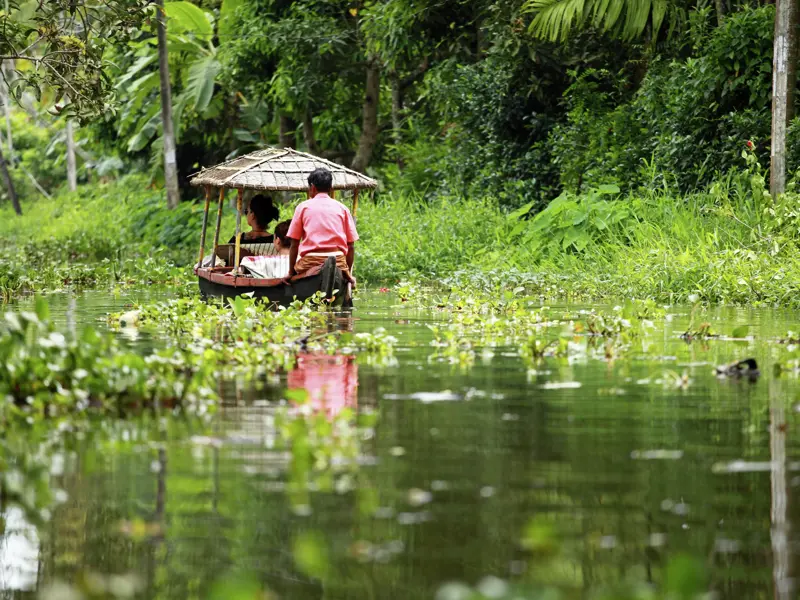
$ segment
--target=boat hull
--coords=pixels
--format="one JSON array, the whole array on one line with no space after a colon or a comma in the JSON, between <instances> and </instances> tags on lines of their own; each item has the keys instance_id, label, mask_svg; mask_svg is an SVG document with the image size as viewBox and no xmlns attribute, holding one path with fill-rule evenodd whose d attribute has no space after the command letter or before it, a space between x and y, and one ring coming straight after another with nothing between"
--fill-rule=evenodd
<instances>
[{"instance_id":1,"label":"boat hull","mask_svg":"<svg viewBox=\"0 0 800 600\"><path fill-rule=\"evenodd\" d=\"M233 298L237 296L248 295L266 300L271 303L286 306L296 299L303 301L312 297L318 292L322 292L325 298L336 306L344 305L347 288L347 283L341 270L337 267L334 260L329 260L318 274L295 280L288 284L278 279L260 279L249 277L234 277L226 274L224 269L197 269L200 292L205 297Z\"/></svg>"}]
</instances>

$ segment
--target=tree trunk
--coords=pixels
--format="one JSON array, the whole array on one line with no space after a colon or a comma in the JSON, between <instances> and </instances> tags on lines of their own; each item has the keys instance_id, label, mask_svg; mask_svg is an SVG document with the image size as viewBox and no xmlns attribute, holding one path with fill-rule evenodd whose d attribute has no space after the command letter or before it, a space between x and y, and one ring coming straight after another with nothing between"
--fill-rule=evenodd
<instances>
[{"instance_id":1,"label":"tree trunk","mask_svg":"<svg viewBox=\"0 0 800 600\"><path fill-rule=\"evenodd\" d=\"M2 148L0 148L0 171L14 209L17 215L22 215L22 213L18 198L9 172L8 167L3 155Z\"/></svg>"},{"instance_id":2,"label":"tree trunk","mask_svg":"<svg viewBox=\"0 0 800 600\"><path fill-rule=\"evenodd\" d=\"M6 138L8 146L9 155L9 159L13 164L14 158L14 152L12 130L11 120L10 101L9 97L8 84L10 73L7 67L7 63L3 60L2 67L2 83L0 86L0 93L2 93L2 100L4 107L6 126Z\"/></svg>"},{"instance_id":3,"label":"tree trunk","mask_svg":"<svg viewBox=\"0 0 800 600\"><path fill-rule=\"evenodd\" d=\"M68 119L66 123L66 152L67 174L68 185L70 191L75 191L77 187L77 178L76 165L75 146L72 121Z\"/></svg>"},{"instance_id":4,"label":"tree trunk","mask_svg":"<svg viewBox=\"0 0 800 600\"><path fill-rule=\"evenodd\" d=\"M173 127L171 93L166 30L166 19L163 0L155 0L158 23L157 31L158 37L158 48L160 80L161 114L162 118L165 182L167 194L167 204L170 209L176 208L180 201L180 197L178 183L175 140Z\"/></svg>"},{"instance_id":5,"label":"tree trunk","mask_svg":"<svg viewBox=\"0 0 800 600\"><path fill-rule=\"evenodd\" d=\"M718 26L721 26L723 23L725 15L727 11L726 10L725 0L715 0L715 6L717 18Z\"/></svg>"},{"instance_id":6,"label":"tree trunk","mask_svg":"<svg viewBox=\"0 0 800 600\"><path fill-rule=\"evenodd\" d=\"M307 106L303 119L303 138L308 152L315 155L319 155L319 148L315 136L313 121L313 115L310 109Z\"/></svg>"},{"instance_id":7,"label":"tree trunk","mask_svg":"<svg viewBox=\"0 0 800 600\"><path fill-rule=\"evenodd\" d=\"M378 132L378 111L380 84L380 72L376 60L370 60L367 65L365 95L363 110L362 130L356 155L352 164L353 169L360 172L364 172L370 162L374 146L377 140Z\"/></svg>"},{"instance_id":8,"label":"tree trunk","mask_svg":"<svg viewBox=\"0 0 800 600\"><path fill-rule=\"evenodd\" d=\"M796 64L795 66L797 27L798 16L796 0L777 0L776 11L774 41L771 155L770 190L773 198L785 191L786 177L786 137L788 126L793 114L793 100L796 77Z\"/></svg>"},{"instance_id":9,"label":"tree trunk","mask_svg":"<svg viewBox=\"0 0 800 600\"><path fill-rule=\"evenodd\" d=\"M284 114L281 114L279 118L279 144L281 148L296 148L296 123L292 117Z\"/></svg>"},{"instance_id":10,"label":"tree trunk","mask_svg":"<svg viewBox=\"0 0 800 600\"><path fill-rule=\"evenodd\" d=\"M397 157L397 166L401 169L405 166L399 150L402 143L402 113L403 109L402 90L400 82L396 72L393 71L390 76L391 80L391 97L392 101L391 108L392 132L394 146Z\"/></svg>"}]
</instances>

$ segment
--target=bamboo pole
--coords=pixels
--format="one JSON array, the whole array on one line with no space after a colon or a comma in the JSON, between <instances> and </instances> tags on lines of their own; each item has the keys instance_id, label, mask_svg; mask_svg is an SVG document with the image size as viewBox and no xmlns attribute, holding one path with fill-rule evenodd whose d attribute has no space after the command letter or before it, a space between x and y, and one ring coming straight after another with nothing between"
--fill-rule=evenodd
<instances>
[{"instance_id":1,"label":"bamboo pole","mask_svg":"<svg viewBox=\"0 0 800 600\"><path fill-rule=\"evenodd\" d=\"M359 191L357 188L353 190L352 209L351 213L354 219L356 218L357 214L358 205L359 197Z\"/></svg>"},{"instance_id":2,"label":"bamboo pole","mask_svg":"<svg viewBox=\"0 0 800 600\"><path fill-rule=\"evenodd\" d=\"M208 184L205 188L205 198L204 213L201 234L200 247L199 252L198 267L202 267L202 263L204 256L209 210L210 206L211 188Z\"/></svg>"},{"instance_id":3,"label":"bamboo pole","mask_svg":"<svg viewBox=\"0 0 800 600\"><path fill-rule=\"evenodd\" d=\"M241 227L241 221L243 205L243 189L238 187L237 194L237 212L236 227L235 250L235 260L234 269L238 269L240 262Z\"/></svg>"},{"instance_id":4,"label":"bamboo pole","mask_svg":"<svg viewBox=\"0 0 800 600\"><path fill-rule=\"evenodd\" d=\"M217 217L213 248L213 256L211 266L212 270L216 265L216 250L218 246L221 225L223 204L225 193L225 188L219 188L219 193Z\"/></svg>"}]
</instances>

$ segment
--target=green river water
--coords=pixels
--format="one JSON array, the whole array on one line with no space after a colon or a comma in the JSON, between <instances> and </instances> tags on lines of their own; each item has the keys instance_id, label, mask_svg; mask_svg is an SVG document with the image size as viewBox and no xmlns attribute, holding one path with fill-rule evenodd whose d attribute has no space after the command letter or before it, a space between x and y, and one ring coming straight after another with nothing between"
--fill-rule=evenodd
<instances>
[{"instance_id":1,"label":"green river water","mask_svg":"<svg viewBox=\"0 0 800 600\"><path fill-rule=\"evenodd\" d=\"M6 507L0 545L0 597L27 598L56 581L74 581L85 573L131 575L111 581L122 595L134 579L143 598L206 598L217 580L259 581L281 598L434 598L443 583L525 579L577 590L577 597L626 580L661 582L667 557L684 552L700 559L717 598L793 598L792 578L797 574L800 464L797 406L800 384L791 376L774 377L770 367L782 349L770 341L797 327L797 313L759 309L715 309L705 315L721 332L749 323L753 342L683 342L677 335L686 328L688 310L669 309L675 316L648 347L611 363L590 356L569 360L546 359L530 374L512 350L497 348L494 356L467 369L431 359L430 328L440 314L404 307L392 294L362 293L355 311L338 319L338 326L362 332L385 326L398 340L395 365L374 366L342 360L261 382L227 381L220 384L226 402L208 425L129 422L114 427L110 442L89 439L53 456L50 480L60 499L48 522L32 525L19 508ZM358 465L326 491L323 486L300 502L286 491L288 455L275 447L274 415L287 387L316 387L332 413L346 404L359 412L375 410L374 436L359 441ZM64 330L98 321L139 296L116 297L98 293L52 296L51 309ZM550 524L558 537L556 556L543 563L520 546L524 530L531 521ZM716 378L713 366L744 357L756 357L763 372L755 382ZM661 383L666 370L690 375L685 389ZM304 553L312 568L298 569L297 552ZM157 343L144 336L130 343L144 347ZM582 307L553 306L553 312L576 311Z\"/></svg>"}]
</instances>

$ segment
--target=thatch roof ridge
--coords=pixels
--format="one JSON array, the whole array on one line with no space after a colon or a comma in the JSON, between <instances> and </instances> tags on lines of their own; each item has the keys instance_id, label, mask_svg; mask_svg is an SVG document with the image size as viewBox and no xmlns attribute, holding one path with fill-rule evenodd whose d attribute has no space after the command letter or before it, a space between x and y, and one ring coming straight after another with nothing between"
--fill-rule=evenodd
<instances>
[{"instance_id":1,"label":"thatch roof ridge","mask_svg":"<svg viewBox=\"0 0 800 600\"><path fill-rule=\"evenodd\" d=\"M212 167L205 168L190 177L190 183L195 186L208 185L215 187L282 191L304 191L308 188L307 180L308 174L315 169L322 167L329 169L333 175L333 189L369 189L378 187L377 181L353 170L326 159L289 148L280 149L268 147L229 160Z\"/></svg>"}]
</instances>

